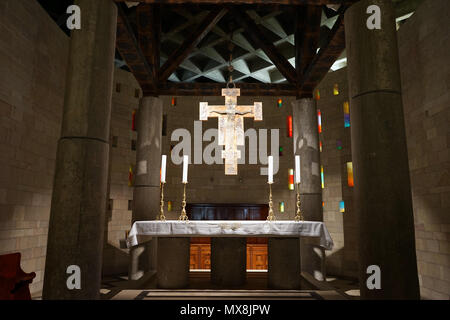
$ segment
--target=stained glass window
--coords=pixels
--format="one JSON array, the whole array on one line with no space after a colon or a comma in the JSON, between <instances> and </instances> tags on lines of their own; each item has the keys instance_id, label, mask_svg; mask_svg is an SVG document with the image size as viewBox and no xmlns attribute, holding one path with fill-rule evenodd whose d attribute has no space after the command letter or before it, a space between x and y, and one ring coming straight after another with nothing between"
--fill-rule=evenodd
<instances>
[{"instance_id":1,"label":"stained glass window","mask_svg":"<svg viewBox=\"0 0 450 320\"><path fill-rule=\"evenodd\" d=\"M317 110L318 122L318 130L320 134L322 131L321 113L321 111L319 110Z\"/></svg>"},{"instance_id":2,"label":"stained glass window","mask_svg":"<svg viewBox=\"0 0 450 320\"><path fill-rule=\"evenodd\" d=\"M293 133L293 124L292 120L293 122L292 116L287 116L287 135L288 137L292 137Z\"/></svg>"},{"instance_id":3,"label":"stained glass window","mask_svg":"<svg viewBox=\"0 0 450 320\"><path fill-rule=\"evenodd\" d=\"M349 187L353 187L354 186L353 171L352 162L347 162L347 173L348 185Z\"/></svg>"},{"instance_id":4,"label":"stained glass window","mask_svg":"<svg viewBox=\"0 0 450 320\"><path fill-rule=\"evenodd\" d=\"M350 117L349 104L348 102L344 102L343 106L344 116L344 126L346 127L350 127Z\"/></svg>"},{"instance_id":5,"label":"stained glass window","mask_svg":"<svg viewBox=\"0 0 450 320\"><path fill-rule=\"evenodd\" d=\"M334 84L333 91L333 95L335 96L339 95L339 88L338 84Z\"/></svg>"},{"instance_id":6,"label":"stained glass window","mask_svg":"<svg viewBox=\"0 0 450 320\"><path fill-rule=\"evenodd\" d=\"M321 186L323 190L324 188L324 170L322 165L321 167Z\"/></svg>"}]
</instances>

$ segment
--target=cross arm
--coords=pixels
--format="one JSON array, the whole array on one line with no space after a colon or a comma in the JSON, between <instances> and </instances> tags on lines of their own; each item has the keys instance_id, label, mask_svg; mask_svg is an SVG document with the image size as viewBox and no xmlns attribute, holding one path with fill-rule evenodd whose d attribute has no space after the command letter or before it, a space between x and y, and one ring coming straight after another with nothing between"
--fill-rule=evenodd
<instances>
[{"instance_id":1,"label":"cross arm","mask_svg":"<svg viewBox=\"0 0 450 320\"><path fill-rule=\"evenodd\" d=\"M254 117L255 122L256 121L262 121L262 102L255 102L254 105L250 105L238 106L236 108L236 114L241 115L245 118L250 118Z\"/></svg>"},{"instance_id":2,"label":"cross arm","mask_svg":"<svg viewBox=\"0 0 450 320\"><path fill-rule=\"evenodd\" d=\"M200 102L200 113L199 120L204 121L205 121L210 117L218 117L221 115L226 114L226 106L222 106L208 105L208 102Z\"/></svg>"}]
</instances>

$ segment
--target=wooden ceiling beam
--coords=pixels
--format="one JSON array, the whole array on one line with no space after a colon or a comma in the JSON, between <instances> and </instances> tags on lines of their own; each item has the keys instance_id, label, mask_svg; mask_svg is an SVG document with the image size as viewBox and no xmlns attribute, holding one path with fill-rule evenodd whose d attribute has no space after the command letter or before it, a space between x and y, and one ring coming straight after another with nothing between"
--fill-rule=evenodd
<instances>
[{"instance_id":1,"label":"wooden ceiling beam","mask_svg":"<svg viewBox=\"0 0 450 320\"><path fill-rule=\"evenodd\" d=\"M326 75L334 63L345 49L345 40L344 17L343 9L339 16L328 37L325 46L321 48L309 65L306 69L303 76L300 86L301 97L312 97L313 91L314 89Z\"/></svg>"},{"instance_id":2,"label":"wooden ceiling beam","mask_svg":"<svg viewBox=\"0 0 450 320\"><path fill-rule=\"evenodd\" d=\"M125 13L124 9L120 4L118 7L117 29L116 40L116 47L122 57L140 85L142 90L148 94L155 94L156 88L156 83L155 78L152 74L152 69L148 63L139 45L132 28Z\"/></svg>"},{"instance_id":3,"label":"wooden ceiling beam","mask_svg":"<svg viewBox=\"0 0 450 320\"><path fill-rule=\"evenodd\" d=\"M238 23L246 30L248 30L249 38L247 39L254 48L261 48L277 68L284 77L291 83L297 83L297 77L295 69L284 56L280 54L276 48L273 43L267 41L265 36L263 32L258 25L254 22L252 18L245 13L243 13L233 7L232 11L236 21Z\"/></svg>"},{"instance_id":4,"label":"wooden ceiling beam","mask_svg":"<svg viewBox=\"0 0 450 320\"><path fill-rule=\"evenodd\" d=\"M155 83L157 82L157 78L160 62L160 37L161 33L160 14L160 10L159 5L144 4L137 7L136 13L137 19L138 42L144 56L151 70L151 75Z\"/></svg>"},{"instance_id":5,"label":"wooden ceiling beam","mask_svg":"<svg viewBox=\"0 0 450 320\"><path fill-rule=\"evenodd\" d=\"M295 44L296 50L296 68L298 79L302 79L305 71L312 61L316 53L318 45L320 33L320 27L322 12L322 8L317 6L304 6L296 8Z\"/></svg>"},{"instance_id":6,"label":"wooden ceiling beam","mask_svg":"<svg viewBox=\"0 0 450 320\"><path fill-rule=\"evenodd\" d=\"M158 91L160 95L191 96L221 96L221 90L227 86L225 83L183 83L167 82L165 83L160 83L158 87ZM236 87L241 89L241 96L296 96L297 90L296 86L291 84L274 84L252 83L236 83Z\"/></svg>"},{"instance_id":7,"label":"wooden ceiling beam","mask_svg":"<svg viewBox=\"0 0 450 320\"><path fill-rule=\"evenodd\" d=\"M210 12L204 19L193 33L187 37L183 43L172 53L168 59L161 68L159 74L159 81L162 82L166 81L169 77L176 69L181 63L190 53L201 41L216 24L226 13L228 9L217 7Z\"/></svg>"}]
</instances>

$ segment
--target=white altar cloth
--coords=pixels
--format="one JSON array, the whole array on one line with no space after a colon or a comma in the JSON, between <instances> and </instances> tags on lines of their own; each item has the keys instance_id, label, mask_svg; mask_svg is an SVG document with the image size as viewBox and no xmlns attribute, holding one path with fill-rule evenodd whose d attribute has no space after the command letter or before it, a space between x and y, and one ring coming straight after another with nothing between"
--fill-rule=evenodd
<instances>
[{"instance_id":1,"label":"white altar cloth","mask_svg":"<svg viewBox=\"0 0 450 320\"><path fill-rule=\"evenodd\" d=\"M279 221L223 220L192 220L187 222L174 220L166 221L136 221L133 225L126 240L128 249L142 242L141 240L149 236L158 237L320 237L320 246L330 251L334 245L330 235L323 222L311 221L300 221L302 222L283 220Z\"/></svg>"}]
</instances>

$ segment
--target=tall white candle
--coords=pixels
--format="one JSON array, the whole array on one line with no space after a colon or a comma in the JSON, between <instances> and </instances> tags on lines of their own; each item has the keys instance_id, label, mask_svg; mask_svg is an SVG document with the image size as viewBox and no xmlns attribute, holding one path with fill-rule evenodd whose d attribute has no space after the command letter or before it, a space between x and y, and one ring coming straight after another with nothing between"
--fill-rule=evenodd
<instances>
[{"instance_id":1,"label":"tall white candle","mask_svg":"<svg viewBox=\"0 0 450 320\"><path fill-rule=\"evenodd\" d=\"M183 170L182 183L187 183L188 181L188 155L184 155L183 158Z\"/></svg>"},{"instance_id":2,"label":"tall white candle","mask_svg":"<svg viewBox=\"0 0 450 320\"><path fill-rule=\"evenodd\" d=\"M161 183L165 183L166 181L166 163L167 157L166 155L162 155L161 168Z\"/></svg>"},{"instance_id":3,"label":"tall white candle","mask_svg":"<svg viewBox=\"0 0 450 320\"><path fill-rule=\"evenodd\" d=\"M300 170L300 155L296 155L295 158L295 182L296 184L300 183L301 179Z\"/></svg>"},{"instance_id":4,"label":"tall white candle","mask_svg":"<svg viewBox=\"0 0 450 320\"><path fill-rule=\"evenodd\" d=\"M268 159L268 183L273 183L273 156L269 156Z\"/></svg>"}]
</instances>

